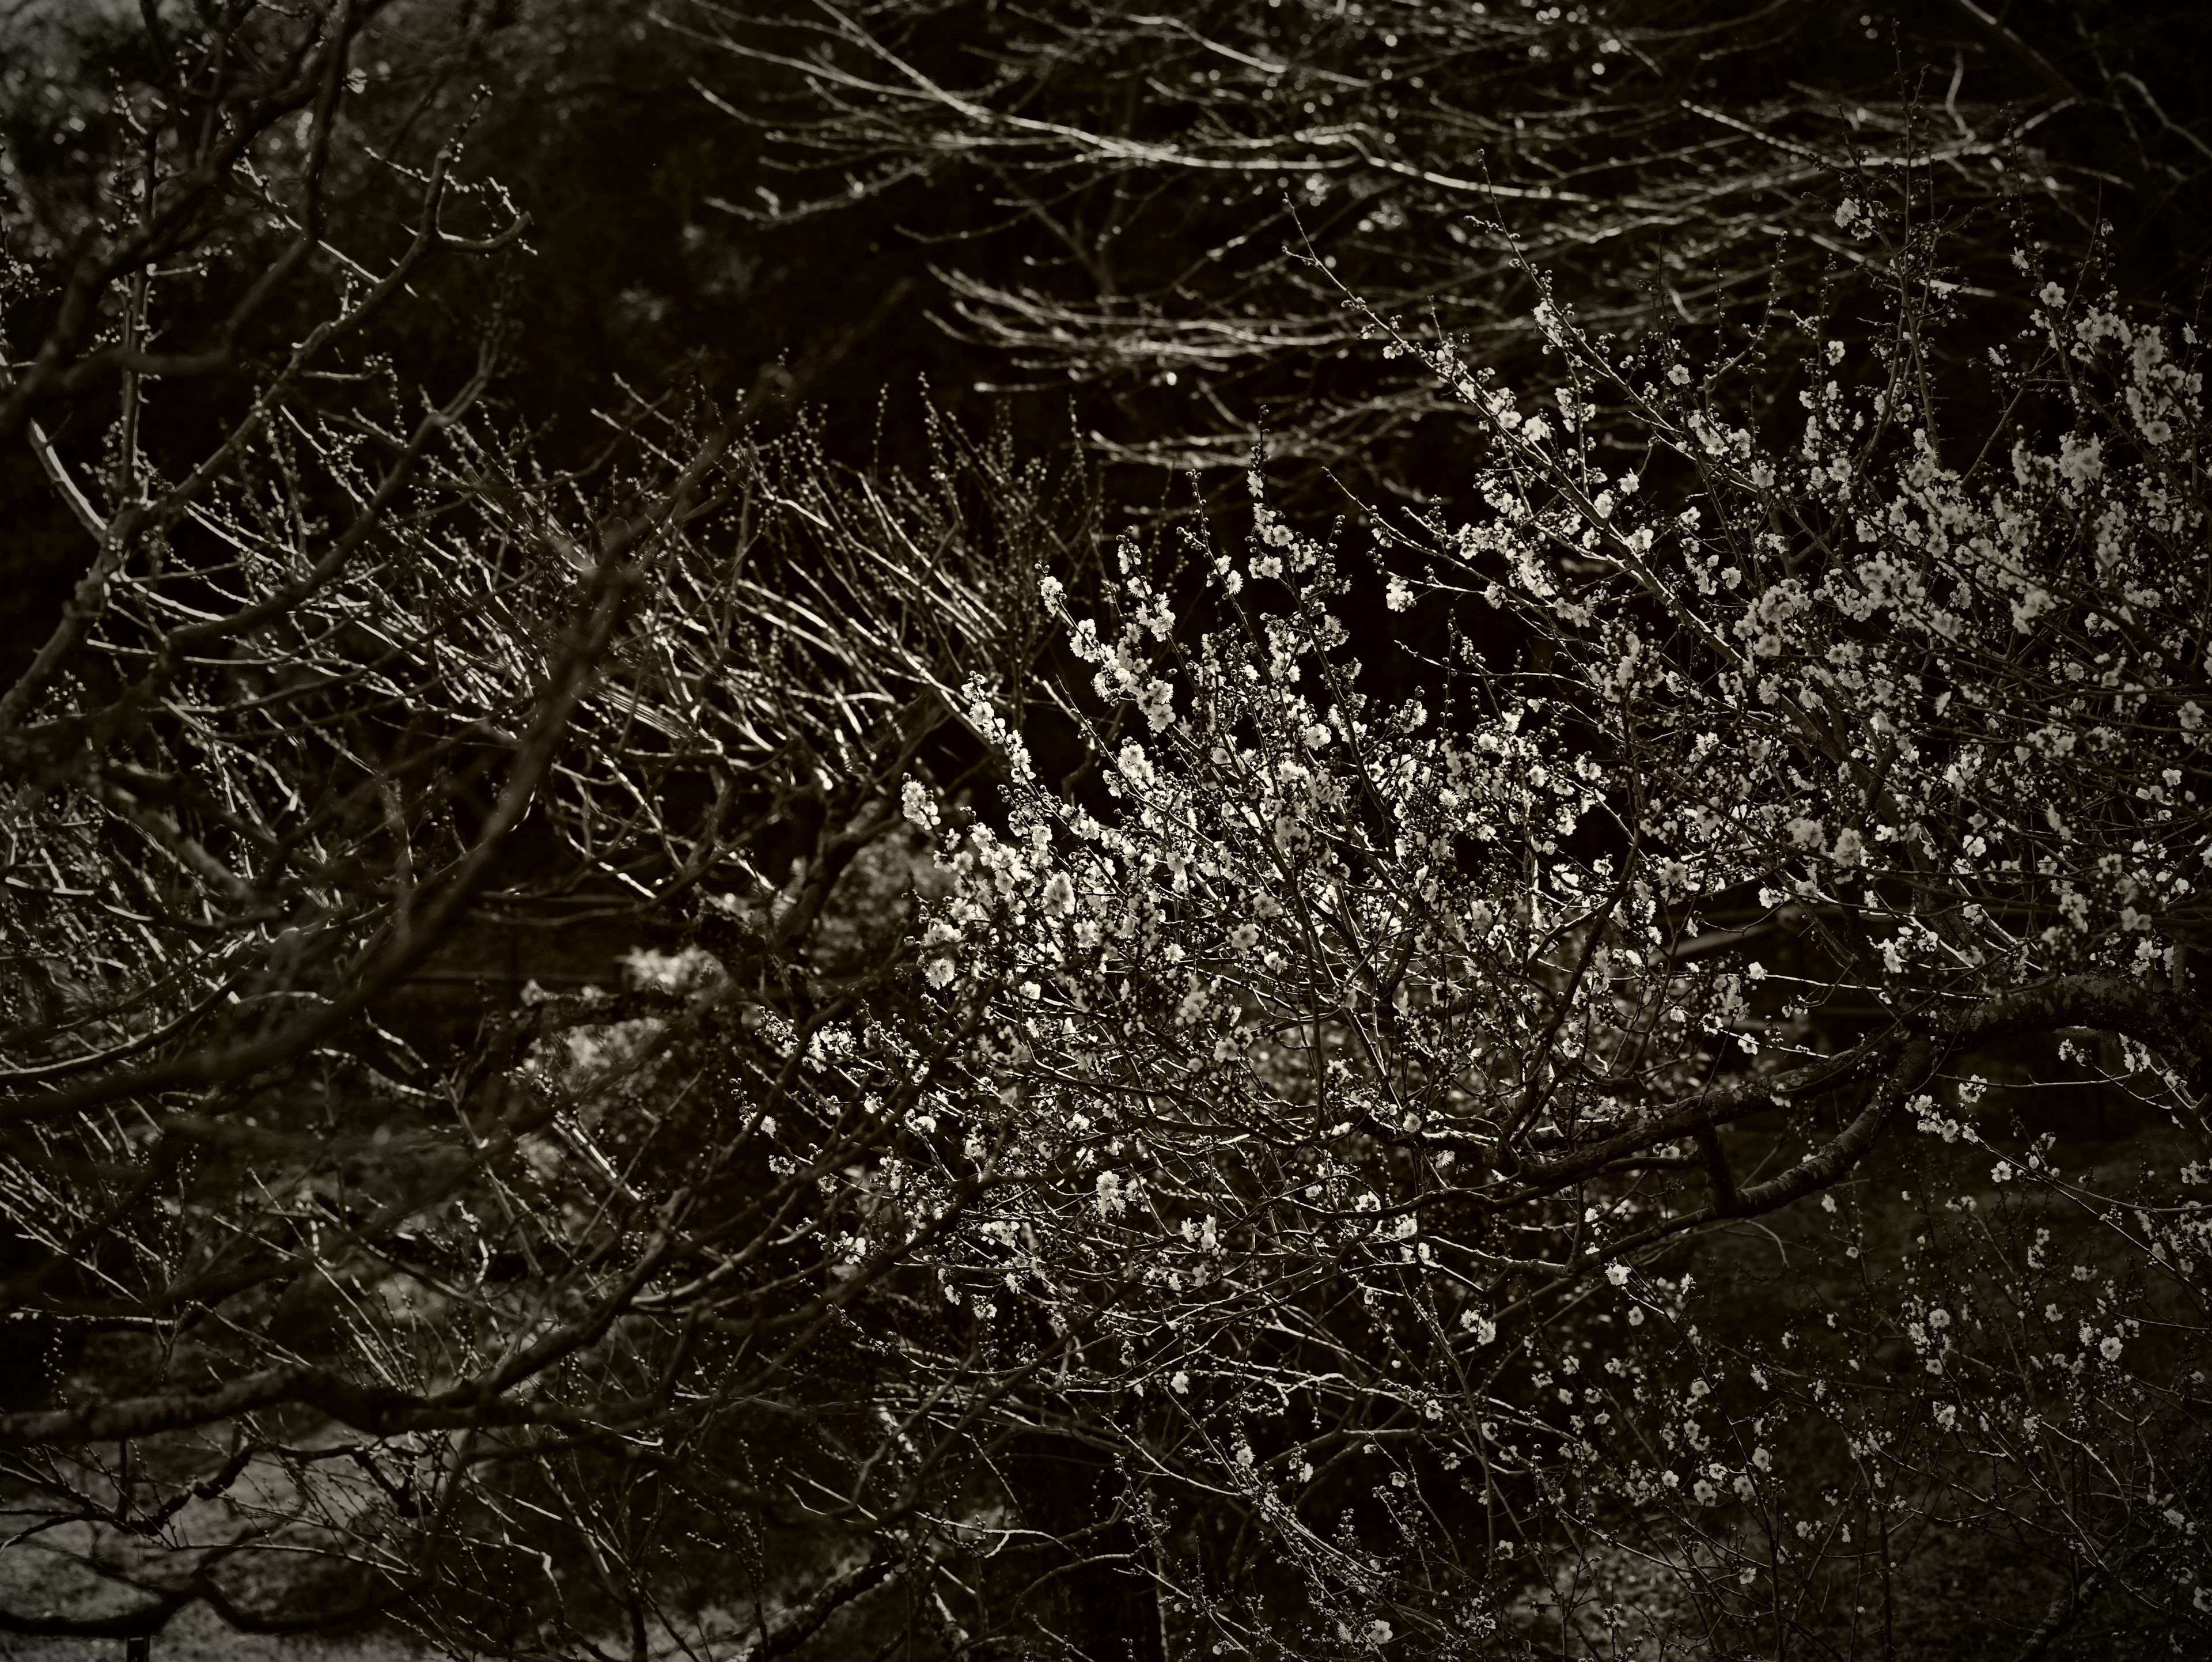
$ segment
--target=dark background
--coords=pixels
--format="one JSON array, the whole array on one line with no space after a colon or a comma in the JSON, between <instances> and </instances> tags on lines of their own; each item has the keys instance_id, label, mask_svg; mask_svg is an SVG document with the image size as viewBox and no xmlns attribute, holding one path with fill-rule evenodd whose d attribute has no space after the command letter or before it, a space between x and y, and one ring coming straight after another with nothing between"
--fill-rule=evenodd
<instances>
[{"instance_id":1,"label":"dark background","mask_svg":"<svg viewBox=\"0 0 2212 1662\"><path fill-rule=\"evenodd\" d=\"M1460 332L1481 360L1525 368L1539 276L1596 322L1626 332L1716 331L1820 305L1823 286L1853 273L1832 211L1856 187L1909 222L1944 226L1943 258L1976 285L2025 295L2014 246L2098 249L2114 283L2133 299L2187 305L2207 254L2206 8L2017 0L1995 25L1976 6L1686 1L1595 8L1231 3L1186 9L988 0L895 0L851 14L884 54L859 49L811 4L710 6L690 0L415 0L385 9L360 51L356 144L416 162L465 122L465 176L499 180L535 222L527 251L495 268L450 263L386 325L386 349L426 387L462 374L495 301L509 320L498 399L557 466L588 464L607 437L599 413L694 385L728 396L777 359L795 367L841 457L916 463L924 401L971 424L1008 414L1040 448L1073 435L1111 466L1115 499L1139 510L1170 499L1164 482L1195 461L1218 486L1263 431L1290 472L1330 471L1362 502L1449 491L1464 429L1405 373L1358 351L1335 283L1419 326ZM0 234L17 270L6 324L13 351L37 338L44 282L82 228L94 181L121 146L110 94L149 67L135 9L46 2L9 8L0 85ZM27 456L0 457L0 639L16 648L71 578L80 550ZM396 232L405 200L357 148L336 198L351 247ZM189 425L235 387L169 388L155 418ZM58 424L64 451L100 430L98 400ZM1936 155L1850 175L1807 159ZM272 351L299 322L276 307L247 349ZM988 120L912 94L919 79L957 93ZM1422 174L1490 183L1517 196L1434 186ZM1942 157L1970 127L1989 154ZM1311 156L1328 165L1318 195L1297 167ZM854 90L861 76L908 96Z\"/></svg>"}]
</instances>

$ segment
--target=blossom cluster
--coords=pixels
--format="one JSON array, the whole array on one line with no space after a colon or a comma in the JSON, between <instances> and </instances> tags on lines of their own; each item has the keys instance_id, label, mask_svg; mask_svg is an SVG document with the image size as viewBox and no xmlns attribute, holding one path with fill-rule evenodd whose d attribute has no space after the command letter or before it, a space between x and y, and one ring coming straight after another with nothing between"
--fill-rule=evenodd
<instances>
[{"instance_id":1,"label":"blossom cluster","mask_svg":"<svg viewBox=\"0 0 2212 1662\"><path fill-rule=\"evenodd\" d=\"M1527 399L1439 349L1434 373L1487 420L1471 520L1431 515L1392 540L1420 563L1370 576L1273 508L1259 468L1242 552L1194 538L1179 565L1127 542L1093 610L1048 578L1042 598L1091 674L1085 719L1099 788L1073 792L1044 778L987 684L967 690L970 726L1006 760L1006 815L957 831L921 781L907 786L908 816L939 841L951 887L920 934L928 984L993 1027L1011 1186L988 1205L1001 1247L945 1245L947 1286L987 1273L1035 1304L1153 1452L1170 1435L1198 1482L1232 1484L1348 1622L1493 1618L1519 1573L1494 1549L1416 1592L1401 1562L1350 1551L1316 1522L1349 1484L1415 1537L1411 1500L1494 1508L1497 1483L1525 1485L1553 1515L1679 1512L1690 1561L1741 1590L1866 1549L1836 1514L1802 1511L1778 1538L1825 1544L1788 1563L1705 1514L1782 1507L1784 1427L1820 1420L1872 1495L1936 1440L2063 1420L2035 1381L2117 1380L2105 1405L2124 1428L2190 1409L2191 1389L2137 1376L2139 1318L2115 1294L2079 1313L2047 1360L2002 1361L2021 1386L1970 1410L1953 1382L1990 1369L1984 1312L1913 1292L1877 1322L1917 1361L1923 1412L1904 1430L1866 1408L1851 1367L1727 1349L1698 1332L1689 1275L1662 1273L1687 1237L1857 1184L1900 1118L2011 1183L2102 1209L2101 1190L2009 1135L1939 1070L1943 1059L2030 1034L2104 1027L2133 1047L2132 1088L2188 1123L2191 920L2212 855L2200 787L2212 662L2197 454L2201 379L2164 332L2052 285L2005 374L2054 400L2063 419L1970 466L1951 458L1910 372L1916 337L1809 345L1801 434L1784 442L1728 413L1721 375L1696 376L1663 343L1619 355L1547 303L1537 315L1564 368L1549 396ZM1454 651L1415 697L1364 693L1350 618L1371 580L1386 613L1439 608ZM2169 1294L2201 1288L2198 1209L2143 1196L2130 1240ZM2027 1320L2026 1262L1994 1248L1984 1267Z\"/></svg>"}]
</instances>

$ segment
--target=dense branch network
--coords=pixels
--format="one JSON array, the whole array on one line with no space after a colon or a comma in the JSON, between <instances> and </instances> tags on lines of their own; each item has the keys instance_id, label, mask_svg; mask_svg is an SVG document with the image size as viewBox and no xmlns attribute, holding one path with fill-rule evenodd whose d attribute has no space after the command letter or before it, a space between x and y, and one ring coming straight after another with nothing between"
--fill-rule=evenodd
<instances>
[{"instance_id":1,"label":"dense branch network","mask_svg":"<svg viewBox=\"0 0 2212 1662\"><path fill-rule=\"evenodd\" d=\"M0 1322L27 1366L0 1409L10 1552L44 1553L54 1595L0 1629L82 1638L155 1634L191 1605L270 1633L385 1611L467 1654L1012 1653L1375 1657L1690 1644L1715 1657L1852 1643L1872 1593L1976 1529L2035 1570L2035 1653L2099 1596L2177 1645L2204 1637L2206 1099L2204 716L2212 703L2197 343L2045 247L2019 250L2025 333L1929 228L1929 212L2070 192L2031 151L2073 74L1976 6L1954 10L2036 87L2028 103L1909 89L1885 100L1708 99L1689 82L1717 26L1635 27L1562 8L1237 8L1204 21L1048 6L938 52L913 6L764 26L702 5L672 21L811 88L787 142L851 181L771 221L979 173L1006 222L1050 234L1064 264L945 268L963 329L1056 384L1199 386L1208 419L1107 435L1119 458L1250 456L1255 399L1309 392L1241 507L1115 541L1086 467L933 423L915 474L839 466L811 423L765 424L864 325L726 397L686 383L611 407L604 454L562 472L501 419L502 327L449 383L410 381L381 333L443 262L510 259L528 228L445 137L410 162L352 125L350 54L379 11L152 8L163 66L94 236L52 277L3 409L86 541L73 598L0 701L7 1020L0 1038ZM1321 538L1278 484L1295 461L1374 456L1425 415L1448 417L1451 487ZM2035 1096L2058 1077L2136 1117L2128 1172ZM329 206L335 168L404 188L405 226L349 244ZM215 419L149 441L148 399L205 382ZM553 973L569 939L614 940L587 975ZM198 344L155 349L173 306Z\"/></svg>"}]
</instances>

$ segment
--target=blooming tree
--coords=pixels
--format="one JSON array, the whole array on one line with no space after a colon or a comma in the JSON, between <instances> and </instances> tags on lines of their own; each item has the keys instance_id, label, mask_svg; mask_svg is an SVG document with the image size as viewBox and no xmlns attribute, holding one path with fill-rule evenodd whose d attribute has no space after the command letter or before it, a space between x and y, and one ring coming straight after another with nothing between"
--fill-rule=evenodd
<instances>
[{"instance_id":1,"label":"blooming tree","mask_svg":"<svg viewBox=\"0 0 2212 1662\"><path fill-rule=\"evenodd\" d=\"M933 1249L945 1288L1024 1355L1054 1354L1060 1409L1115 1449L1166 1632L1269 1654L1443 1653L1547 1632L1571 1648L1668 1635L1729 1654L1836 1643L1921 1618L1910 1579L1980 1529L2030 1562L2042 1645L2103 1593L2115 1620L2203 1642L2206 1209L2198 1198L2212 1060L2193 896L2212 859L2199 793L2212 670L2196 337L2101 305L2087 278L2045 283L2027 328L1990 356L2008 415L1996 434L1943 435L1926 390L1941 295L1904 242L1885 333L1853 355L1813 318L1776 322L1754 351L1802 342L1802 433L1732 411L1729 364L1693 368L1665 341L1622 351L1545 304L1553 385L1518 393L1443 349L1427 368L1485 423L1474 517L1413 519L1389 534L1388 570L1364 569L1275 513L1255 466L1250 533L1236 552L1194 538L1176 569L1128 545L1098 607L1043 587L1093 678L1088 728L1102 789L1071 791L1042 776L985 685L969 710L1011 779L1004 825L956 822L919 781L907 802L953 875L923 937L928 983L996 1046L995 1134L1021 1178ZM2031 1134L1991 1089L2077 1056L2152 1117L2136 1171L2094 1164L2069 1124ZM1391 612L1447 612L1449 642L1414 697L1364 694L1346 613L1379 585ZM1370 314L1384 351L1417 349Z\"/></svg>"},{"instance_id":2,"label":"blooming tree","mask_svg":"<svg viewBox=\"0 0 2212 1662\"><path fill-rule=\"evenodd\" d=\"M1925 1637L1954 1579L1983 1575L2029 1655L2083 1626L2201 1646L2204 1251L2203 713L2212 704L2196 339L2056 271L1981 387L1940 356L1961 291L1924 238L1893 232L1921 108L1834 206L1794 201L1790 222L1876 277L1706 362L1658 336L1625 349L1548 299L1506 332L1544 343L1534 392L1472 368L1474 348L1353 305L1318 264L1282 268L1411 399L1473 430L1471 506L1372 521L1370 545L1305 533L1255 461L1249 534L1125 540L1100 574L1088 477L936 429L922 477L842 472L804 429L770 442L746 426L775 394L629 399L598 472L555 473L489 411L502 338L451 380L407 375L381 333L441 260L496 258L525 232L495 188L456 183L456 149L384 147L355 125L375 6L148 12L152 71L116 106L130 160L97 172L90 219L6 278L27 350L0 399L78 542L82 578L0 697L8 860L0 893L0 1312L10 1344L0 1447L15 1563L38 1554L40 1600L0 1599L0 1629L143 1641L190 1606L275 1632L388 1609L460 1653L782 1655L799 1650L1334 1656L1694 1647L1718 1655ZM486 985L424 1017L422 975L478 928L630 930L599 986ZM1554 9L1407 25L1408 50L1503 52L1642 40ZM342 215L333 179L404 184L412 216L384 238ZM1205 159L1194 141L1135 159L1071 125L1091 181ZM908 136L1029 131L923 88ZM1322 171L1401 173L1347 124ZM1408 651L1364 677L1383 627Z\"/></svg>"}]
</instances>

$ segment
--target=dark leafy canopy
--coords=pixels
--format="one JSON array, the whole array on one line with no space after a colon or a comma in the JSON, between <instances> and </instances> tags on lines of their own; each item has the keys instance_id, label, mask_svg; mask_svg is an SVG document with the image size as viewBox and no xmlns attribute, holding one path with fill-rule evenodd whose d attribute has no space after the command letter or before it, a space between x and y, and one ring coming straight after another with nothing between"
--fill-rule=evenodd
<instances>
[{"instance_id":1,"label":"dark leafy canopy","mask_svg":"<svg viewBox=\"0 0 2212 1662\"><path fill-rule=\"evenodd\" d=\"M2203 1644L2203 508L2194 337L2109 291L2172 305L2202 163L2183 21L2049 10L1497 7L600 9L236 3L14 21L57 74L9 82L6 432L40 611L0 692L7 796L0 1142L9 1555L0 1628L76 1637L158 1633L183 1611L281 1633L385 1611L461 1654L1473 1654L1670 1645L1717 1655L1910 1645ZM955 398L1077 412L1091 460L883 414L872 467L835 460L851 414L793 422L782 405L922 367ZM1262 424L1282 457L1233 517L1107 546L1110 500L1153 462L1243 463ZM1287 512L1318 462L1373 504L1369 540L1332 544ZM1358 685L1376 620L1412 616L1434 651ZM551 132L578 164L484 170Z\"/></svg>"}]
</instances>

